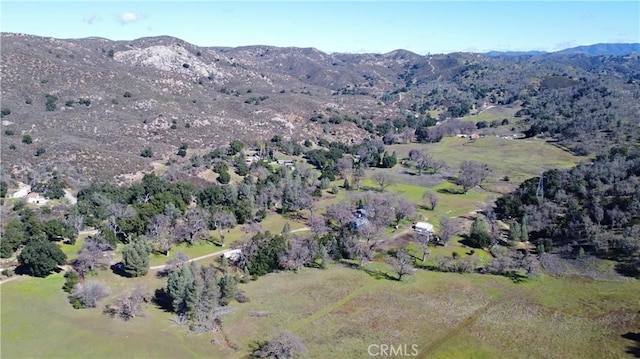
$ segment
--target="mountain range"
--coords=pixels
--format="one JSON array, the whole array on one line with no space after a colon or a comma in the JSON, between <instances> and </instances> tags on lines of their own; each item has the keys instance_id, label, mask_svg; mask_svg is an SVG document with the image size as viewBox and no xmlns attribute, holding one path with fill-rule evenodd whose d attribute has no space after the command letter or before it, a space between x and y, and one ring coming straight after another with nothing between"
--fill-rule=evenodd
<instances>
[{"instance_id":1,"label":"mountain range","mask_svg":"<svg viewBox=\"0 0 640 359\"><path fill-rule=\"evenodd\" d=\"M456 116L455 108L461 104L476 112L491 106L510 106L516 109L523 94L534 93L549 84L572 84L577 79L605 76L619 82L640 81L637 45L609 44L533 56L501 56L472 53L458 53L422 56L405 50L398 50L383 54L327 54L312 48L283 48L267 46L225 47L200 47L169 36L143 38L131 41L113 41L101 38L59 39L3 32L0 50L2 64L2 174L19 178L57 169L70 184L80 186L89 181L122 179L122 175L187 161L193 156L200 156L237 138L248 143L267 142L275 135L298 142L323 139L353 143L374 133L376 126L396 118L423 117L428 113L444 120ZM185 160L175 155L182 144L188 144L189 154ZM152 156L140 156L146 149ZM592 56L606 53L614 57Z\"/></svg>"}]
</instances>

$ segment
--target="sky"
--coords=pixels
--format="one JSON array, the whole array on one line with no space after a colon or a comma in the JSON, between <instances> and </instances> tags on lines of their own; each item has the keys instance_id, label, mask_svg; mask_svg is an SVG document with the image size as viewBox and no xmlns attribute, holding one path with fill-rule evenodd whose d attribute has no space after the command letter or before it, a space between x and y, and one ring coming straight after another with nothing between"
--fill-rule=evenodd
<instances>
[{"instance_id":1,"label":"sky","mask_svg":"<svg viewBox=\"0 0 640 359\"><path fill-rule=\"evenodd\" d=\"M15 1L3 0L0 4L0 31L13 32L60 38L104 37L113 40L129 40L149 36L170 35L200 46L235 46L258 45L313 47L325 52L370 53L384 53L398 49L405 49L422 55L463 51L473 52L538 50L554 51L575 46L617 42L625 43L640 42L640 1L492 1L295 1L125 1Z\"/></svg>"}]
</instances>

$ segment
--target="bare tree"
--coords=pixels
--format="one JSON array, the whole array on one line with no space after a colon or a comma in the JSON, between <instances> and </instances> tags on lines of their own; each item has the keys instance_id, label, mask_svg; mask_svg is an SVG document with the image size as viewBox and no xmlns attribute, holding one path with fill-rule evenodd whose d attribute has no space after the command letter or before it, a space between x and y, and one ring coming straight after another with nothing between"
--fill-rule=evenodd
<instances>
[{"instance_id":1,"label":"bare tree","mask_svg":"<svg viewBox=\"0 0 640 359\"><path fill-rule=\"evenodd\" d=\"M113 247L101 236L96 237L88 237L85 241L76 258L70 263L84 281L85 275L99 267L106 268L109 264L112 258L112 253Z\"/></svg>"},{"instance_id":2,"label":"bare tree","mask_svg":"<svg viewBox=\"0 0 640 359\"><path fill-rule=\"evenodd\" d=\"M182 225L182 230L185 235L185 239L190 245L200 240L208 226L207 222L208 216L205 210L201 208L196 208L190 210L186 215L186 217Z\"/></svg>"},{"instance_id":3,"label":"bare tree","mask_svg":"<svg viewBox=\"0 0 640 359\"><path fill-rule=\"evenodd\" d=\"M316 246L316 242L313 238L294 236L288 245L285 251L279 258L279 263L281 267L290 270L297 270L301 268L306 264L312 261L317 250Z\"/></svg>"},{"instance_id":4,"label":"bare tree","mask_svg":"<svg viewBox=\"0 0 640 359\"><path fill-rule=\"evenodd\" d=\"M311 231L316 237L320 237L327 233L328 228L323 217L315 215L311 215L308 220L307 224Z\"/></svg>"},{"instance_id":5,"label":"bare tree","mask_svg":"<svg viewBox=\"0 0 640 359\"><path fill-rule=\"evenodd\" d=\"M394 183L393 178L386 172L384 172L380 171L382 172L377 172L373 175L372 179L380 186L380 191L384 192L388 187Z\"/></svg>"},{"instance_id":6,"label":"bare tree","mask_svg":"<svg viewBox=\"0 0 640 359\"><path fill-rule=\"evenodd\" d=\"M380 240L381 232L380 228L374 224L369 224L361 226L357 230L357 237L358 241L357 252L358 256L360 259L360 265L363 266L365 261L373 259L373 254L375 250L378 246Z\"/></svg>"},{"instance_id":7,"label":"bare tree","mask_svg":"<svg viewBox=\"0 0 640 359\"><path fill-rule=\"evenodd\" d=\"M213 214L213 219L216 229L218 229L221 242L224 246L225 238L222 232L224 228L225 229L231 228L237 224L236 219L233 213L226 211L220 211Z\"/></svg>"},{"instance_id":8,"label":"bare tree","mask_svg":"<svg viewBox=\"0 0 640 359\"><path fill-rule=\"evenodd\" d=\"M84 283L78 283L74 288L71 297L75 301L74 305L78 305L83 308L92 308L96 307L97 302L107 297L109 292L106 286L100 282L96 281L88 281Z\"/></svg>"},{"instance_id":9,"label":"bare tree","mask_svg":"<svg viewBox=\"0 0 640 359\"><path fill-rule=\"evenodd\" d=\"M423 194L423 200L428 206L426 205L424 206L429 208L434 211L439 201L438 197L435 193L431 191L428 191Z\"/></svg>"},{"instance_id":10,"label":"bare tree","mask_svg":"<svg viewBox=\"0 0 640 359\"><path fill-rule=\"evenodd\" d=\"M400 222L405 218L409 218L415 215L416 209L414 203L410 201L403 197L399 197L395 206L395 218L398 224Z\"/></svg>"},{"instance_id":11,"label":"bare tree","mask_svg":"<svg viewBox=\"0 0 640 359\"><path fill-rule=\"evenodd\" d=\"M342 178L345 179L347 178L353 167L353 159L349 156L343 156L345 157L341 157L336 163L336 166L341 175Z\"/></svg>"},{"instance_id":12,"label":"bare tree","mask_svg":"<svg viewBox=\"0 0 640 359\"><path fill-rule=\"evenodd\" d=\"M405 249L399 249L396 253L394 257L388 257L388 263L392 265L396 274L398 275L398 281L401 281L403 276L411 274L413 272L413 268L411 263L411 259L409 255Z\"/></svg>"},{"instance_id":13,"label":"bare tree","mask_svg":"<svg viewBox=\"0 0 640 359\"><path fill-rule=\"evenodd\" d=\"M173 235L173 222L170 216L164 214L160 214L151 218L147 226L147 237L154 248L160 252L164 252L166 256L169 256L170 250L172 248L176 241L175 235Z\"/></svg>"},{"instance_id":14,"label":"bare tree","mask_svg":"<svg viewBox=\"0 0 640 359\"><path fill-rule=\"evenodd\" d=\"M359 190L362 179L364 179L365 175L365 173L364 169L360 166L353 172L352 181L352 186L357 190Z\"/></svg>"},{"instance_id":15,"label":"bare tree","mask_svg":"<svg viewBox=\"0 0 640 359\"><path fill-rule=\"evenodd\" d=\"M347 203L343 202L341 203L330 205L325 214L328 222L340 228L342 228L353 220L353 213L355 208Z\"/></svg>"},{"instance_id":16,"label":"bare tree","mask_svg":"<svg viewBox=\"0 0 640 359\"><path fill-rule=\"evenodd\" d=\"M460 171L457 179L457 183L463 188L463 192L467 193L469 189L481 184L486 178L491 171L487 164L471 161L463 161L460 166Z\"/></svg>"},{"instance_id":17,"label":"bare tree","mask_svg":"<svg viewBox=\"0 0 640 359\"><path fill-rule=\"evenodd\" d=\"M439 223L439 235L438 235L440 242L444 245L456 234L460 231L459 225L452 219L448 217L442 217Z\"/></svg>"},{"instance_id":18,"label":"bare tree","mask_svg":"<svg viewBox=\"0 0 640 359\"><path fill-rule=\"evenodd\" d=\"M428 154L426 150L418 150L414 149L409 152L409 156L410 160L414 163L414 165L418 170L418 175L421 175L424 170L429 168L435 161L432 156Z\"/></svg>"},{"instance_id":19,"label":"bare tree","mask_svg":"<svg viewBox=\"0 0 640 359\"><path fill-rule=\"evenodd\" d=\"M78 214L76 215L68 215L66 219L67 219L67 223L70 225L78 232L82 231L84 228L84 218L82 215Z\"/></svg>"},{"instance_id":20,"label":"bare tree","mask_svg":"<svg viewBox=\"0 0 640 359\"><path fill-rule=\"evenodd\" d=\"M283 332L271 340L272 341L265 342L260 345L251 353L250 358L275 358L290 359L302 356L304 356L306 352L306 348L299 338L292 334L287 332Z\"/></svg>"},{"instance_id":21,"label":"bare tree","mask_svg":"<svg viewBox=\"0 0 640 359\"><path fill-rule=\"evenodd\" d=\"M429 252L428 246L431 241L432 237L430 233L414 233L412 236L413 241L418 244L421 248L422 252L422 261L424 262L428 256Z\"/></svg>"}]
</instances>

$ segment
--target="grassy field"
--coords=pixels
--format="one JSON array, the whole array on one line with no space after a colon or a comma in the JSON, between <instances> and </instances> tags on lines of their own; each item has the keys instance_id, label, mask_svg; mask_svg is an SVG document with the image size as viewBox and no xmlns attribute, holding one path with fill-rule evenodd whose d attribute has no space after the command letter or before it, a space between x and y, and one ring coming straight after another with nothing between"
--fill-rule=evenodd
<instances>
[{"instance_id":1,"label":"grassy field","mask_svg":"<svg viewBox=\"0 0 640 359\"><path fill-rule=\"evenodd\" d=\"M326 270L308 269L267 275L240 287L252 300L248 303L233 303L234 312L225 318L222 333L192 334L170 322L171 315L149 304L144 315L129 322L108 318L98 309L75 310L67 302L65 293L60 290L64 280L59 273L46 278L25 278L2 285L2 357L11 358L41 357L54 358L119 358L123 357L184 358L188 357L239 358L245 355L254 341L265 340L282 331L288 331L303 339L310 358L363 358L370 344L417 345L420 358L514 358L529 357L568 358L623 358L634 343L622 337L625 333L636 331L639 325L640 285L637 281L619 282L581 281L543 277L516 284L503 277L472 274L456 274L418 271L400 283L336 264ZM161 287L165 281L152 276L136 279L119 278L102 271L95 279L105 282L116 296L129 286L139 282L152 287ZM222 343L228 340L228 345L210 345L212 338ZM388 268L383 264L370 264L370 268ZM25 305L24 297L36 298ZM257 312L263 312L263 317L253 316Z\"/></svg>"},{"instance_id":2,"label":"grassy field","mask_svg":"<svg viewBox=\"0 0 640 359\"><path fill-rule=\"evenodd\" d=\"M494 170L486 182L491 185L496 185L500 183L504 176L509 176L511 182L521 182L529 178L539 175L540 171L555 168L569 168L585 158L578 157L551 144L538 140L509 140L496 137L485 137L472 141L463 138L451 137L445 138L440 142L432 144L405 144L388 146L388 151L396 151L399 158L406 157L411 149L425 149L438 160L445 161L450 171L457 173L460 163L465 160L471 160L486 163Z\"/></svg>"},{"instance_id":3,"label":"grassy field","mask_svg":"<svg viewBox=\"0 0 640 359\"><path fill-rule=\"evenodd\" d=\"M172 315L148 303L144 316L129 322L109 318L101 313L103 306L139 283L153 289L165 286L165 279L156 277L154 271L142 278L124 278L103 270L91 278L104 282L113 293L97 309L75 310L68 304L61 273L45 278L21 278L1 285L1 356L9 358L37 357L60 358L88 357L111 358L132 357L175 358L180 357L240 358L245 356L254 341L268 339L280 331L289 331L303 339L310 358L367 358L370 344L417 345L421 358L510 358L529 357L568 358L625 358L625 350L634 343L621 336L640 327L639 282L597 282L545 277L515 284L507 278L487 275L438 273L421 270L401 282L386 279L388 264L375 262L367 265L368 271L355 270L338 263L325 270L305 269L301 271L271 274L239 287L252 299L248 304L231 303L235 311L224 319L222 333L193 334L171 322ZM442 217L466 216L497 195L489 191L502 185L502 177L509 175L511 186L527 178L538 175L541 169L569 167L581 159L542 141L512 141L486 137L470 143L467 139L447 138L436 144L391 145L401 158L414 148L425 148L438 159L445 161L454 175L461 161L469 159L488 163L494 171L483 188L472 189L466 194L455 194L458 186L442 178L430 185L417 185L408 180L389 186L387 193L406 197L420 206L425 190L435 191L441 200L435 210L418 209L421 218L435 224ZM207 242L190 246L181 245L171 250L171 256L183 251L191 259L225 248L249 235L239 227L225 232L226 244L223 248ZM461 256L473 255L485 262L489 254L477 249L473 254L455 236L446 247L432 246L428 262L437 256L450 256L454 251ZM278 234L288 221L292 230L304 227L304 210L300 218L287 218L272 213L261 224L263 230ZM348 197L349 191L341 190L337 195L329 194L315 206L316 213ZM71 259L84 241L79 239L74 246L61 246ZM168 258L160 254L151 257L151 266L164 264ZM376 188L375 182L366 179L361 185ZM418 257L419 249L411 244L409 248ZM256 311L266 313L264 317L255 316ZM211 257L200 264L214 263ZM387 171L398 173L402 166ZM211 237L218 237L218 231L211 231ZM222 345L211 345L212 338Z\"/></svg>"},{"instance_id":4,"label":"grassy field","mask_svg":"<svg viewBox=\"0 0 640 359\"><path fill-rule=\"evenodd\" d=\"M515 113L520 109L516 107L512 108L503 106L499 106L495 107L492 107L488 109L477 114L465 116L460 119L464 121L470 121L474 122L485 121L488 123L495 120L501 121L506 118L512 124L518 119L514 117Z\"/></svg>"}]
</instances>

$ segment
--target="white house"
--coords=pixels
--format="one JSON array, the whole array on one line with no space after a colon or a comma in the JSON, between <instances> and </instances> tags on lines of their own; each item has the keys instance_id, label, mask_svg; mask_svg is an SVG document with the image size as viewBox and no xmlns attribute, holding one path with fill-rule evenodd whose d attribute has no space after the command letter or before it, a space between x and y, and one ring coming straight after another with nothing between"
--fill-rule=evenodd
<instances>
[{"instance_id":1,"label":"white house","mask_svg":"<svg viewBox=\"0 0 640 359\"><path fill-rule=\"evenodd\" d=\"M241 253L241 250L239 249L232 249L234 250L230 250L224 253L223 254L224 257L233 261L238 259Z\"/></svg>"},{"instance_id":2,"label":"white house","mask_svg":"<svg viewBox=\"0 0 640 359\"><path fill-rule=\"evenodd\" d=\"M39 194L35 192L30 192L26 197L27 203L35 204L38 205L42 205L46 204L49 200L43 197Z\"/></svg>"},{"instance_id":3,"label":"white house","mask_svg":"<svg viewBox=\"0 0 640 359\"><path fill-rule=\"evenodd\" d=\"M415 232L422 234L432 234L434 231L434 227L432 224L425 222L417 222L414 227Z\"/></svg>"}]
</instances>

